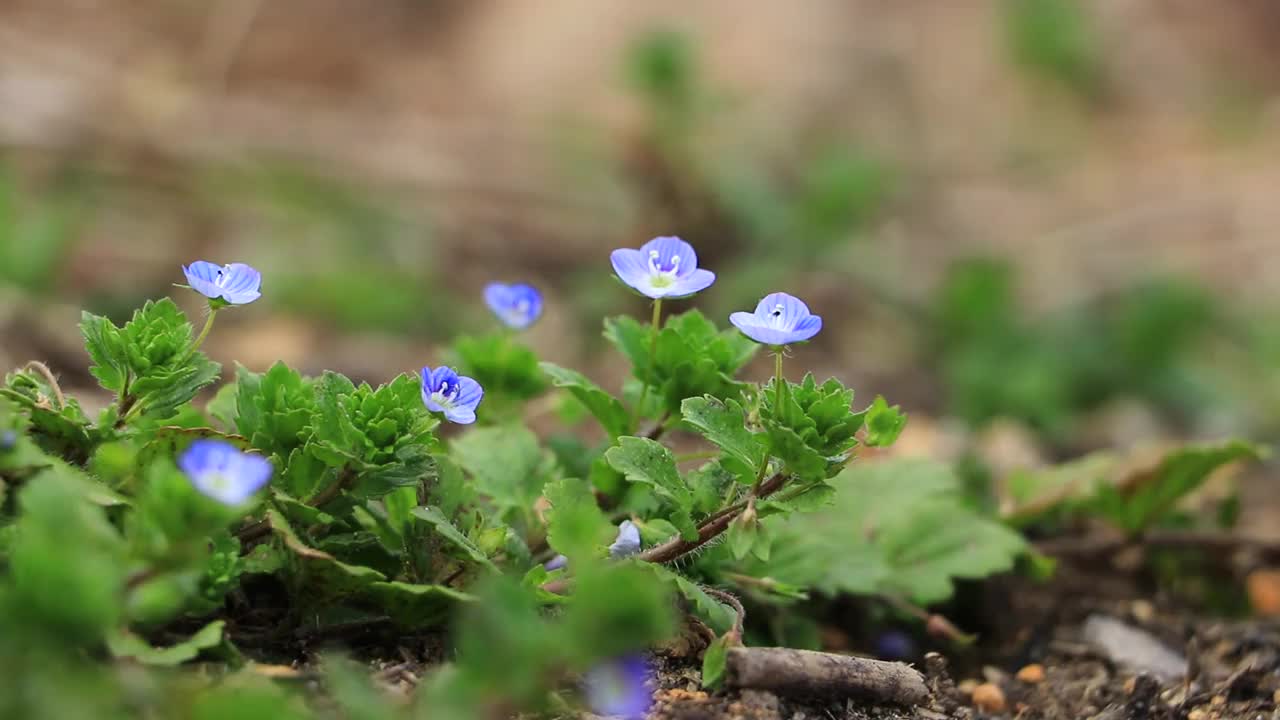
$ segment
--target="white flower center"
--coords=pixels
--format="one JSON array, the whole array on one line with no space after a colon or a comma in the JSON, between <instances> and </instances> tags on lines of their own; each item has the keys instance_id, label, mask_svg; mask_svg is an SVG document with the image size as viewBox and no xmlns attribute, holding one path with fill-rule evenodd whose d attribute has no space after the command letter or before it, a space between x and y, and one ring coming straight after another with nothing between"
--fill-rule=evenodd
<instances>
[{"instance_id":1,"label":"white flower center","mask_svg":"<svg viewBox=\"0 0 1280 720\"><path fill-rule=\"evenodd\" d=\"M437 404L447 407L451 407L456 399L460 389L460 385L447 380L441 383L440 388L433 392L431 397Z\"/></svg>"},{"instance_id":2,"label":"white flower center","mask_svg":"<svg viewBox=\"0 0 1280 720\"><path fill-rule=\"evenodd\" d=\"M669 262L669 268L663 269L660 262L660 253L656 250L649 251L649 258L648 262L651 273L651 282L654 287L666 287L672 284L678 272L681 259L679 255L672 256Z\"/></svg>"},{"instance_id":3,"label":"white flower center","mask_svg":"<svg viewBox=\"0 0 1280 720\"><path fill-rule=\"evenodd\" d=\"M220 288L226 288L231 276L231 268L229 264L221 268L218 272L218 274L214 281L215 285Z\"/></svg>"}]
</instances>

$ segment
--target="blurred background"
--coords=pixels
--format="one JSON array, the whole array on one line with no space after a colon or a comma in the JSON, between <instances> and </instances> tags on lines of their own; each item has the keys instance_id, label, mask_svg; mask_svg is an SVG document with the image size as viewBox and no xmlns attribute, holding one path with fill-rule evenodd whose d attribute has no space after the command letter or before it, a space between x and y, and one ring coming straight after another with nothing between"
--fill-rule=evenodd
<instances>
[{"instance_id":1,"label":"blurred background","mask_svg":"<svg viewBox=\"0 0 1280 720\"><path fill-rule=\"evenodd\" d=\"M81 307L122 320L145 299L171 293L194 314L199 299L172 287L188 261L249 262L264 271L264 300L224 315L208 347L215 359L261 369L279 359L313 373L329 367L374 382L438 361L453 336L494 329L479 290L489 280L533 282L548 295L548 311L526 338L544 358L577 366L616 389L622 365L599 336L605 313L647 314L647 306L612 281L607 253L667 233L688 239L720 281L692 302L718 321L776 289L802 296L827 325L791 366L840 376L867 399L880 392L912 414L907 448L941 456L978 444L990 464L1047 462L1089 450L1233 434L1267 441L1280 429L1280 333L1276 287L1280 272L1280 4L1267 0L810 0L800 5L758 1L444 0L150 0L9 0L0 6L0 366L45 359L72 389L92 386L76 327Z\"/></svg>"}]
</instances>

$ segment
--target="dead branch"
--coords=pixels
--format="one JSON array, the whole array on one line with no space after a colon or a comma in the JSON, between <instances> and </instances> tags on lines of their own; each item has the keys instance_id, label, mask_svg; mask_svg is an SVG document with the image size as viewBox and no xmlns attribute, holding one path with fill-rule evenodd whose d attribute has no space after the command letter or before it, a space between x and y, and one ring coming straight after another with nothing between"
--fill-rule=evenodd
<instances>
[{"instance_id":1,"label":"dead branch","mask_svg":"<svg viewBox=\"0 0 1280 720\"><path fill-rule=\"evenodd\" d=\"M731 688L764 690L800 697L854 698L905 705L921 705L929 702L931 696L922 674L906 664L819 652L784 648L757 648L735 647L728 650L725 683Z\"/></svg>"}]
</instances>

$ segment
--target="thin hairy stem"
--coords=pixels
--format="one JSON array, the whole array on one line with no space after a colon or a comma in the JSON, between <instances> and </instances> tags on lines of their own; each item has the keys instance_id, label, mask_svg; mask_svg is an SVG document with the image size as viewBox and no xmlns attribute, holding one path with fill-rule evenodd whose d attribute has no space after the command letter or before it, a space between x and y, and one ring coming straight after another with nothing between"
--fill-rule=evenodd
<instances>
[{"instance_id":1,"label":"thin hairy stem","mask_svg":"<svg viewBox=\"0 0 1280 720\"><path fill-rule=\"evenodd\" d=\"M57 403L57 408L60 409L65 406L66 402L65 396L56 378L51 370L45 363L35 360L31 360L24 366L24 370L33 370L43 377L53 393Z\"/></svg>"},{"instance_id":2,"label":"thin hairy stem","mask_svg":"<svg viewBox=\"0 0 1280 720\"><path fill-rule=\"evenodd\" d=\"M653 303L650 342L648 358L648 365L641 391L635 410L635 416L633 420L633 425L637 425L644 410L644 405L649 393L655 362L657 341L660 329L661 309L662 303L661 299L655 299Z\"/></svg>"}]
</instances>

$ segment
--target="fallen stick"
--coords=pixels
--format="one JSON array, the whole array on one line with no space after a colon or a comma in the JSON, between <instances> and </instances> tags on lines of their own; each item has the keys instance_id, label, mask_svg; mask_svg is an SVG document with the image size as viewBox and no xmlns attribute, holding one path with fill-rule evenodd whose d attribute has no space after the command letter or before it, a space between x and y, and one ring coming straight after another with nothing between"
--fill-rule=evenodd
<instances>
[{"instance_id":1,"label":"fallen stick","mask_svg":"<svg viewBox=\"0 0 1280 720\"><path fill-rule=\"evenodd\" d=\"M797 697L858 698L867 700L905 705L923 705L932 698L922 674L906 664L819 652L784 648L734 647L727 651L725 685L733 688L766 690Z\"/></svg>"}]
</instances>

